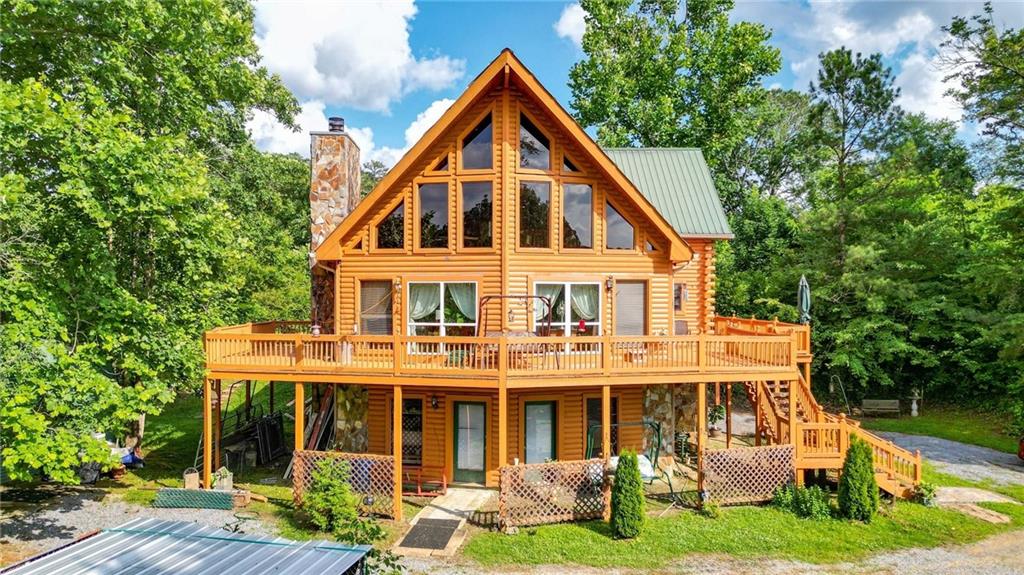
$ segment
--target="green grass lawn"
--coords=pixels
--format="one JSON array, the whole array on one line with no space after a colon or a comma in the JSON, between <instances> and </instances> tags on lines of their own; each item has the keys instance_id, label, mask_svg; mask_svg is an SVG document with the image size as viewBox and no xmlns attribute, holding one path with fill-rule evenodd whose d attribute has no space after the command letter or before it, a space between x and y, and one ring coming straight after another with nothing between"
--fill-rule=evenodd
<instances>
[{"instance_id":1,"label":"green grass lawn","mask_svg":"<svg viewBox=\"0 0 1024 575\"><path fill-rule=\"evenodd\" d=\"M862 418L863 426L868 429L938 437L950 440L981 446L1009 453L1017 453L1018 438L1007 434L1008 419L1005 414L968 409L952 406L929 406L922 408L918 417Z\"/></svg>"},{"instance_id":2,"label":"green grass lawn","mask_svg":"<svg viewBox=\"0 0 1024 575\"><path fill-rule=\"evenodd\" d=\"M664 518L650 518L643 534L636 540L624 541L612 540L607 523L598 521L545 526L521 530L519 534L480 533L464 546L464 555L486 566L554 564L583 565L599 568L622 567L656 569L696 553L721 553L743 558L766 557L824 563L857 560L873 554L895 549L972 542L996 533L1024 526L1024 506L1008 504L985 505L1012 517L1011 525L995 525L948 510L928 507L899 501L869 525L839 520L812 521L768 507L743 507L724 509L719 518L709 519L692 512L684 512Z\"/></svg>"}]
</instances>

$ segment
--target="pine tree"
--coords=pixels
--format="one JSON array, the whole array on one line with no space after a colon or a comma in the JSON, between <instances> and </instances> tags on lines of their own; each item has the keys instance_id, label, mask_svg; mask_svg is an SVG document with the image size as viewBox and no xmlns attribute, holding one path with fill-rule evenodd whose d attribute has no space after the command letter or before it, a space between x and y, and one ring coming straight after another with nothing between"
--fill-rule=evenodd
<instances>
[{"instance_id":1,"label":"pine tree","mask_svg":"<svg viewBox=\"0 0 1024 575\"><path fill-rule=\"evenodd\" d=\"M874 476L873 455L870 445L856 437L851 437L849 448L846 455L838 489L838 497L839 509L842 516L851 519L870 522L877 510L879 505L878 486Z\"/></svg>"},{"instance_id":2,"label":"pine tree","mask_svg":"<svg viewBox=\"0 0 1024 575\"><path fill-rule=\"evenodd\" d=\"M624 451L620 455L611 497L611 527L614 538L635 538L641 533L645 517L645 504L637 454L630 451Z\"/></svg>"}]
</instances>

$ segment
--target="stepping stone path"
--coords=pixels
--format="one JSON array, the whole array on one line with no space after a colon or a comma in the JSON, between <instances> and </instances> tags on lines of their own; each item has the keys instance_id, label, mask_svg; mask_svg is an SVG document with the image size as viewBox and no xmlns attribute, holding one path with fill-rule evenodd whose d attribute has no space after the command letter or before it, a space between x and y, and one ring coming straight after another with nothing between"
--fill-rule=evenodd
<instances>
[{"instance_id":1,"label":"stepping stone path","mask_svg":"<svg viewBox=\"0 0 1024 575\"><path fill-rule=\"evenodd\" d=\"M939 487L936 492L935 504L940 507L952 509L991 523L1011 523L1011 518L1001 513L981 507L977 503L989 502L1019 504L1019 502L1003 495L982 489L966 487Z\"/></svg>"}]
</instances>

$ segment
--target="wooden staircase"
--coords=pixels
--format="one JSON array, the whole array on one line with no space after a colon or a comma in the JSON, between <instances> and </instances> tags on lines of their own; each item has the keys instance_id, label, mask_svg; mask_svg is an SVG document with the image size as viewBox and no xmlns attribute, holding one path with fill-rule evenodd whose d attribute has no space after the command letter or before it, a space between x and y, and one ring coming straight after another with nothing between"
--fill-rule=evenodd
<instances>
[{"instance_id":1,"label":"wooden staircase","mask_svg":"<svg viewBox=\"0 0 1024 575\"><path fill-rule=\"evenodd\" d=\"M841 470L851 436L855 436L869 444L873 450L876 480L882 490L896 497L908 497L921 479L922 464L920 452L912 453L862 428L859 422L845 418L845 414L834 415L826 412L813 396L809 386L802 376L796 381L754 381L745 383L745 391L755 414L757 444L793 444L796 448L795 465L799 478L804 470Z\"/></svg>"}]
</instances>

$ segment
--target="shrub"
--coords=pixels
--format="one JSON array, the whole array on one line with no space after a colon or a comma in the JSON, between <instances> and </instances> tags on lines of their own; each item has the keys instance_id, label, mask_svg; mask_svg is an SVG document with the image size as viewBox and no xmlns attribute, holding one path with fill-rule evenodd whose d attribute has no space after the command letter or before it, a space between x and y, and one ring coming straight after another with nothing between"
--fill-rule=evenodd
<instances>
[{"instance_id":1,"label":"shrub","mask_svg":"<svg viewBox=\"0 0 1024 575\"><path fill-rule=\"evenodd\" d=\"M840 513L844 518L870 522L878 509L879 503L878 486L874 476L873 455L870 445L856 437L851 436L849 448L846 455L838 488L838 500Z\"/></svg>"},{"instance_id":2,"label":"shrub","mask_svg":"<svg viewBox=\"0 0 1024 575\"><path fill-rule=\"evenodd\" d=\"M637 454L631 451L625 451L620 454L611 496L611 527L614 538L634 538L640 534L645 520L645 504Z\"/></svg>"},{"instance_id":3,"label":"shrub","mask_svg":"<svg viewBox=\"0 0 1024 575\"><path fill-rule=\"evenodd\" d=\"M790 484L778 488L773 495L772 505L779 509L791 512L799 517L817 520L832 518L832 511L829 492L817 486L806 488Z\"/></svg>"},{"instance_id":4,"label":"shrub","mask_svg":"<svg viewBox=\"0 0 1024 575\"><path fill-rule=\"evenodd\" d=\"M348 461L328 459L319 463L313 472L310 488L303 494L302 508L309 516L315 526L322 531L330 533L339 541L351 544L360 544L371 545L386 538L387 534L383 527L374 520L361 518L358 513L359 495L352 491L350 481L351 473ZM374 547L368 554L367 563L370 571L376 573L401 573L401 568L397 556L386 550L382 551Z\"/></svg>"},{"instance_id":5,"label":"shrub","mask_svg":"<svg viewBox=\"0 0 1024 575\"><path fill-rule=\"evenodd\" d=\"M926 506L932 506L934 503L936 495L936 486L929 482L922 481L914 490L913 499L916 502Z\"/></svg>"},{"instance_id":6,"label":"shrub","mask_svg":"<svg viewBox=\"0 0 1024 575\"><path fill-rule=\"evenodd\" d=\"M709 519L717 519L721 517L721 510L718 504L713 502L706 502L700 507L699 514Z\"/></svg>"}]
</instances>

